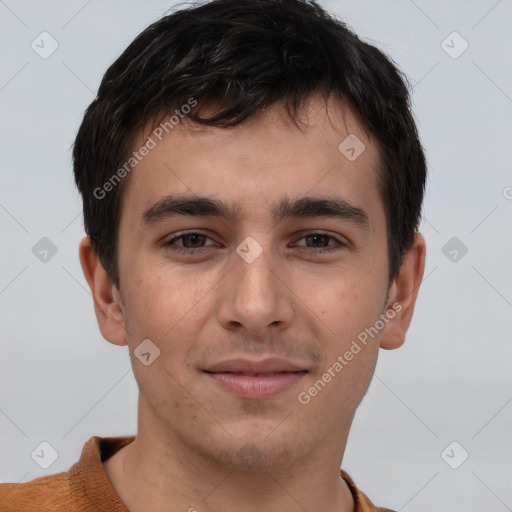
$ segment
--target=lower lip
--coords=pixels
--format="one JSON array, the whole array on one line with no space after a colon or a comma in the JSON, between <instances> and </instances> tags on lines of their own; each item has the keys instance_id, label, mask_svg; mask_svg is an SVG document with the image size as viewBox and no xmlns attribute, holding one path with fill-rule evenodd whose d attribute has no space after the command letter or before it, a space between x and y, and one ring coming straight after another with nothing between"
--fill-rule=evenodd
<instances>
[{"instance_id":1,"label":"lower lip","mask_svg":"<svg viewBox=\"0 0 512 512\"><path fill-rule=\"evenodd\" d=\"M295 387L307 372L297 372L277 373L272 376L250 376L232 373L210 373L206 372L207 375L215 380L218 385L240 398L247 399L262 399L275 396L291 388Z\"/></svg>"}]
</instances>

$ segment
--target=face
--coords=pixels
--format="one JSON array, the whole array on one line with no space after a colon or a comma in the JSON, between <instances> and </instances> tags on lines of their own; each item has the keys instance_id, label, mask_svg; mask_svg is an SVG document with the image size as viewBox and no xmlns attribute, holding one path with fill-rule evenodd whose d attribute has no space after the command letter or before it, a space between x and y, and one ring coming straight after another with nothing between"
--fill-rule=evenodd
<instances>
[{"instance_id":1,"label":"face","mask_svg":"<svg viewBox=\"0 0 512 512\"><path fill-rule=\"evenodd\" d=\"M377 183L378 156L376 141L367 134L349 106L330 102L328 119L323 100L313 97L302 115L308 126L299 131L279 104L231 129L192 126L183 121L159 141L134 169L124 195L118 243L120 287L126 337L148 427L156 429L210 459L235 467L276 468L302 460L328 443L343 443L357 408L368 387L376 362L380 334L369 337L364 345L357 336L375 324L387 307L388 269L385 214ZM355 134L366 149L353 161L337 148L348 134ZM153 359L157 347L161 354L146 366L133 354L144 339L147 362ZM140 134L134 151L145 143L149 130ZM274 376L253 375L277 372Z\"/></svg>"}]
</instances>

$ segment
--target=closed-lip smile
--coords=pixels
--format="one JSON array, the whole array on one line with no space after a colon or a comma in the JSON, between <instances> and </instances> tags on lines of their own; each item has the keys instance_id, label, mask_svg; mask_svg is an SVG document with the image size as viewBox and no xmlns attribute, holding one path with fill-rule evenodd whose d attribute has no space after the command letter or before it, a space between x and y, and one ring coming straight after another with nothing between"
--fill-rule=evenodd
<instances>
[{"instance_id":1,"label":"closed-lip smile","mask_svg":"<svg viewBox=\"0 0 512 512\"><path fill-rule=\"evenodd\" d=\"M272 358L258 361L251 361L247 359L234 359L222 361L212 365L203 371L222 388L240 398L257 400L275 396L297 385L304 375L308 373L307 369L284 359Z\"/></svg>"}]
</instances>

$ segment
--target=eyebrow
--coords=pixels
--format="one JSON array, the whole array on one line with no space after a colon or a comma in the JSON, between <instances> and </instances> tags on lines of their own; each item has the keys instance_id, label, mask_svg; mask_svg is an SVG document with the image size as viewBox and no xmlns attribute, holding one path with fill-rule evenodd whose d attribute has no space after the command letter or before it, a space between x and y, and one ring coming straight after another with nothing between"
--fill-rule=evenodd
<instances>
[{"instance_id":1,"label":"eyebrow","mask_svg":"<svg viewBox=\"0 0 512 512\"><path fill-rule=\"evenodd\" d=\"M304 197L296 199L285 197L271 207L271 214L274 221L278 222L286 218L304 218L327 217L338 219L352 223L362 229L370 230L370 222L368 214L361 208L351 204L342 198L336 197L319 198L315 197ZM240 220L242 216L242 210L238 207L214 198L188 195L170 195L163 198L142 213L142 225L146 228L176 216L209 216L218 217L230 221Z\"/></svg>"}]
</instances>

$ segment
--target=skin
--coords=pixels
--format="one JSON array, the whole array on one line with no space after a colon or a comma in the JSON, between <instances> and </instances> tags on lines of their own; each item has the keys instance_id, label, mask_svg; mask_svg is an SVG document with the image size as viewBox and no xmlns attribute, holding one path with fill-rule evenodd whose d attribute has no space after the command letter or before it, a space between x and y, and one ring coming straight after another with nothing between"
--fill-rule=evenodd
<instances>
[{"instance_id":1,"label":"skin","mask_svg":"<svg viewBox=\"0 0 512 512\"><path fill-rule=\"evenodd\" d=\"M291 123L281 104L275 104L236 127L228 129L201 127L182 122L138 164L125 191L118 239L120 290L113 285L86 238L80 244L80 261L92 293L99 327L104 338L115 345L128 345L139 390L138 429L135 441L104 462L105 472L129 511L275 511L324 510L353 512L354 501L339 472L351 423L373 375L379 348L394 349L403 345L423 275L426 249L423 237L417 233L413 247L406 253L399 276L389 284L385 214L377 186L379 155L375 139L366 132L357 114L346 104L330 101L327 119L324 100L313 94L304 109L302 132ZM258 361L272 356L285 358L308 370L298 386L266 400L240 399L220 388L201 370L214 363L239 356ZM141 214L165 196L180 193L212 197L239 207L242 215L238 220L180 215L144 227ZM339 197L366 211L370 222L368 230L346 219L326 217L286 218L276 223L271 216L271 206L285 196L293 199L303 197ZM364 330L397 301L402 309L306 406L298 401L298 393L308 390ZM366 150L352 163L337 148L350 132L366 144ZM147 367L132 353L148 337L160 350L160 356ZM250 264L234 250L248 236L254 237L264 251ZM183 231L205 233L208 238L179 239L171 245L164 245ZM184 255L171 248L200 248L198 255ZM134 150L144 144L150 128L140 132ZM335 238L310 239L304 237L319 231ZM337 239L347 245L320 255L318 249L338 247ZM240 456L252 449L252 458Z\"/></svg>"}]
</instances>

